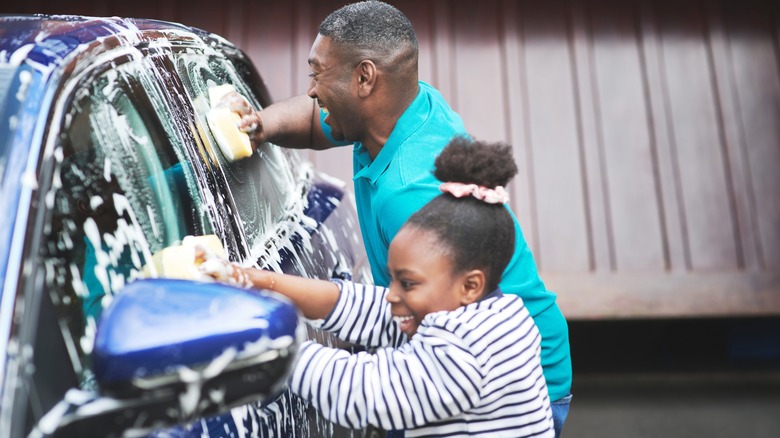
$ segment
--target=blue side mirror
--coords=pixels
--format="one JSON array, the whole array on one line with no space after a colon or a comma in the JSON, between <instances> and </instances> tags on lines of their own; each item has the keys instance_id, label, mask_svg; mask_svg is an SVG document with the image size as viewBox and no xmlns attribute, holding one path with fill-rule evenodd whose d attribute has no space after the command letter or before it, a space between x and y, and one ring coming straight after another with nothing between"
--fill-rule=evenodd
<instances>
[{"instance_id":1,"label":"blue side mirror","mask_svg":"<svg viewBox=\"0 0 780 438\"><path fill-rule=\"evenodd\" d=\"M142 436L156 429L189 422L197 418L224 413L232 407L254 401L263 403L273 400L282 390L295 358L300 339L305 335L297 310L289 300L272 292L240 289L229 285L170 279L137 280L125 287L103 314L98 325L93 354L93 368L100 392L71 389L59 403L41 419L30 436L35 437L93 436L97 430L103 436Z\"/></svg>"},{"instance_id":2,"label":"blue side mirror","mask_svg":"<svg viewBox=\"0 0 780 438\"><path fill-rule=\"evenodd\" d=\"M299 313L292 303L280 295L265 291L246 290L223 284L166 279L137 280L125 287L103 314L98 326L93 353L93 370L102 395L121 400L151 400L156 412L144 412L150 420L172 424L226 411L231 407L251 401L267 401L281 392L293 362L299 341Z\"/></svg>"}]
</instances>

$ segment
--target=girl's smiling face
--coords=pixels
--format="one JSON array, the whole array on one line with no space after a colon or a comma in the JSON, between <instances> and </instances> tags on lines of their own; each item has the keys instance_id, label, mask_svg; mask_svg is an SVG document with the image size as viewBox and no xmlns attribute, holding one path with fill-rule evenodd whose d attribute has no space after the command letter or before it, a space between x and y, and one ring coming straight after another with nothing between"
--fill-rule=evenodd
<instances>
[{"instance_id":1,"label":"girl's smiling face","mask_svg":"<svg viewBox=\"0 0 780 438\"><path fill-rule=\"evenodd\" d=\"M392 279L387 297L394 320L400 324L400 329L410 338L415 334L424 317L429 313L454 310L461 306L476 302L482 295L484 284L484 273L478 269L457 274L452 272L452 262L447 250L439 241L433 232L405 225L397 234L391 243L388 254L388 266Z\"/></svg>"}]
</instances>

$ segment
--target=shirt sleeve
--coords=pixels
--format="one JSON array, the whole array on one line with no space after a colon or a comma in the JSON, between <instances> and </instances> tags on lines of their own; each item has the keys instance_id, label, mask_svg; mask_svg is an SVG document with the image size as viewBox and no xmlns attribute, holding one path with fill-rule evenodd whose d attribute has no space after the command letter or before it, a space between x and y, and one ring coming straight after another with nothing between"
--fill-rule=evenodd
<instances>
[{"instance_id":1,"label":"shirt sleeve","mask_svg":"<svg viewBox=\"0 0 780 438\"><path fill-rule=\"evenodd\" d=\"M412 341L397 349L382 349L373 354L364 352L353 354L308 341L302 345L296 366L290 379L291 390L314 405L328 420L349 428L363 428L370 424L386 430L413 429L456 416L472 408L480 402L481 374L475 357L459 338L443 328L427 327L423 333L419 332Z\"/></svg>"},{"instance_id":2,"label":"shirt sleeve","mask_svg":"<svg viewBox=\"0 0 780 438\"><path fill-rule=\"evenodd\" d=\"M385 298L388 290L384 287L354 283L349 281L335 280L333 282L339 286L341 292L337 303L325 319L314 322L313 326L332 333L344 341L373 348L380 347L399 346L407 341L406 335L400 331L397 323L393 321L389 304Z\"/></svg>"}]
</instances>

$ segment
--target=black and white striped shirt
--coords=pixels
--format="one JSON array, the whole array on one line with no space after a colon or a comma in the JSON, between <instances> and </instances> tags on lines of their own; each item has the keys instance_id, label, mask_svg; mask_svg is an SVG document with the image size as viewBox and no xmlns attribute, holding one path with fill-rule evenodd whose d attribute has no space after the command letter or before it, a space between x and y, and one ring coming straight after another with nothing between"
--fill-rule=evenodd
<instances>
[{"instance_id":1,"label":"black and white striped shirt","mask_svg":"<svg viewBox=\"0 0 780 438\"><path fill-rule=\"evenodd\" d=\"M345 427L363 428L370 424L386 430L405 430L406 437L476 435L514 437L554 437L550 403L540 361L540 335L521 298L495 291L476 303L450 311L435 312L426 316L410 342L391 318L386 288L337 281L342 289L339 301L328 317L315 324L347 341L371 347L385 347L372 354L364 352L354 354L308 341L302 345L290 382L291 390L312 403L326 418Z\"/></svg>"}]
</instances>

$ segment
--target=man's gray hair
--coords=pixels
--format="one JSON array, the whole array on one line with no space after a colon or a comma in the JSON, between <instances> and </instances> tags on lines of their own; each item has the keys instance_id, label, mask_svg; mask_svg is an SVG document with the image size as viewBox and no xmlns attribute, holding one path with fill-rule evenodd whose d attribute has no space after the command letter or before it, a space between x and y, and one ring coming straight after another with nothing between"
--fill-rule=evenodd
<instances>
[{"instance_id":1,"label":"man's gray hair","mask_svg":"<svg viewBox=\"0 0 780 438\"><path fill-rule=\"evenodd\" d=\"M364 1L346 5L330 14L320 25L319 32L322 36L329 37L334 43L347 45L352 49L374 57L384 58L397 53L402 49L411 49L416 56L418 49L418 43L412 24L402 12L389 4L379 1Z\"/></svg>"}]
</instances>

